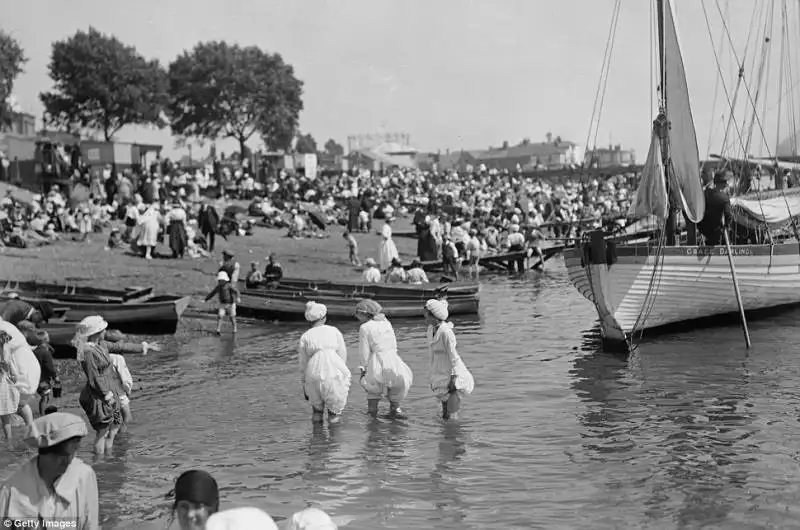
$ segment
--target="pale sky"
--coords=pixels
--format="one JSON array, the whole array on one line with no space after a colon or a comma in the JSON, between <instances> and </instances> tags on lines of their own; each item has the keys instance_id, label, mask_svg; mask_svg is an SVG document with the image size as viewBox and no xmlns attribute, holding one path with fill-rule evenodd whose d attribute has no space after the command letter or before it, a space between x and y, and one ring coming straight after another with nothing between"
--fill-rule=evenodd
<instances>
[{"instance_id":1,"label":"pale sky","mask_svg":"<svg viewBox=\"0 0 800 530\"><path fill-rule=\"evenodd\" d=\"M321 145L330 136L345 146L347 135L385 130L410 133L413 146L421 150L481 149L527 138L542 141L548 131L585 146L614 0L280 0L241 0L234 2L203 0L69 0L4 0L1 27L19 40L30 60L14 88L22 108L41 117L38 93L51 87L47 71L52 42L92 26L136 47L141 54L168 64L177 54L202 40L228 40L282 54L305 83L304 109L300 119L302 131L311 133ZM639 161L645 159L651 125L650 38L650 1L623 0L607 91L597 144L619 143L636 149ZM700 0L674 0L701 154L706 154L712 122L716 65ZM730 32L741 56L756 0L731 0ZM164 144L167 156L176 153L169 130L126 129L116 135L119 140ZM705 0L716 42L720 40L721 26L717 3L724 9L727 0ZM725 98L720 90L715 120L720 123ZM776 113L777 97L770 96L767 115ZM732 68L728 51L721 59L728 71ZM797 2L792 2L794 20L797 25ZM721 144L721 134L711 144Z\"/></svg>"}]
</instances>

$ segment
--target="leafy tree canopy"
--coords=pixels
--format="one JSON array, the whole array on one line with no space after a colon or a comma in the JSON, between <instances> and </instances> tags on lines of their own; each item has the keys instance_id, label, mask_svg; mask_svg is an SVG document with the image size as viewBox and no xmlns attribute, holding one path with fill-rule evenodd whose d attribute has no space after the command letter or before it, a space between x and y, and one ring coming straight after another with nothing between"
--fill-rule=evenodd
<instances>
[{"instance_id":1,"label":"leafy tree canopy","mask_svg":"<svg viewBox=\"0 0 800 530\"><path fill-rule=\"evenodd\" d=\"M0 30L0 125L7 125L10 121L12 109L10 108L9 99L12 93L14 83L19 74L23 71L23 66L27 61L23 51L16 39Z\"/></svg>"},{"instance_id":2,"label":"leafy tree canopy","mask_svg":"<svg viewBox=\"0 0 800 530\"><path fill-rule=\"evenodd\" d=\"M175 59L169 66L170 90L172 98L169 113L174 134L214 139L227 137L234 138L240 143L240 153L246 153L245 143L258 132L269 150L289 150L296 134L299 114L303 108L302 97L303 83L295 77L292 66L285 63L279 54L270 54L255 46L243 47L223 42L213 41L198 44Z\"/></svg>"},{"instance_id":3,"label":"leafy tree canopy","mask_svg":"<svg viewBox=\"0 0 800 530\"><path fill-rule=\"evenodd\" d=\"M302 134L297 136L297 139L295 145L295 151L300 154L313 154L317 153L317 143L311 134L307 134L303 135Z\"/></svg>"},{"instance_id":4,"label":"leafy tree canopy","mask_svg":"<svg viewBox=\"0 0 800 530\"><path fill-rule=\"evenodd\" d=\"M338 143L333 139L329 139L324 145L324 149L327 154L334 156L342 156L344 153L344 147Z\"/></svg>"},{"instance_id":5,"label":"leafy tree canopy","mask_svg":"<svg viewBox=\"0 0 800 530\"><path fill-rule=\"evenodd\" d=\"M114 134L127 125L153 125L164 127L162 113L168 100L168 84L166 73L157 60L148 61L137 52L135 48L125 45L117 39L90 28L87 32L79 31L73 36L53 44L49 72L54 84L54 90L39 95L45 108L48 123L70 129L81 128L102 131L106 140L111 140Z\"/></svg>"}]
</instances>

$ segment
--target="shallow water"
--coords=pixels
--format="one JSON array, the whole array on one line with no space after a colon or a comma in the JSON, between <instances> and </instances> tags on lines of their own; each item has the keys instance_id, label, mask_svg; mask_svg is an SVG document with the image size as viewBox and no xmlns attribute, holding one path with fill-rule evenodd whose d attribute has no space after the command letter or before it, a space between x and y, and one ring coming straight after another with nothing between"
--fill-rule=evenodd
<instances>
[{"instance_id":1,"label":"shallow water","mask_svg":"<svg viewBox=\"0 0 800 530\"><path fill-rule=\"evenodd\" d=\"M225 505L254 505L283 517L311 503L346 521L347 530L386 528L779 528L798 527L800 361L794 311L750 326L755 349L746 353L738 326L661 337L646 342L627 360L597 352L593 308L569 286L560 263L546 273L521 280L494 279L484 287L480 319L455 321L460 353L476 378L476 392L465 400L461 421L445 424L437 417L438 407L427 389L423 322L394 322L403 356L417 377L405 408L410 417L406 422L372 421L365 415L365 393L354 383L342 425L314 428L297 382L295 345L303 326L266 323L243 326L237 339L211 336L212 320L188 320L180 334L153 357L128 359L138 383L133 402L136 423L120 439L113 458L95 465L99 477L104 528L163 517L172 480L184 469L207 468L220 482ZM351 348L348 365L356 372L356 323L342 329ZM63 400L66 406L78 401L73 391ZM82 456L90 461L87 442Z\"/></svg>"}]
</instances>

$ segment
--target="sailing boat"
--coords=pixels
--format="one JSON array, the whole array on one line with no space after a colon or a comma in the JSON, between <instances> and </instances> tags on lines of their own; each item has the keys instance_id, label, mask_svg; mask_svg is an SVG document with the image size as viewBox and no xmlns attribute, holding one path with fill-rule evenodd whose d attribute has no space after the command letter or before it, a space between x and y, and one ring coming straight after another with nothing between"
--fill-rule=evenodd
<instances>
[{"instance_id":1,"label":"sailing boat","mask_svg":"<svg viewBox=\"0 0 800 530\"><path fill-rule=\"evenodd\" d=\"M658 219L662 229L658 240L640 244L617 244L603 231L590 232L578 246L565 250L564 257L570 280L581 294L595 305L599 318L605 347L629 349L634 335L644 330L720 315L800 303L800 247L796 241L779 243L770 237L767 244L698 246L695 228L706 212L698 149L687 84L671 0L657 0L660 88L660 112L653 125L650 148L634 204L636 217L651 215ZM780 192L768 199L757 200L733 198L734 221L743 225L773 228L790 222L800 211L800 198ZM675 240L676 214L682 212L687 224L687 246L677 246ZM741 297L741 308L737 302L735 277Z\"/></svg>"}]
</instances>

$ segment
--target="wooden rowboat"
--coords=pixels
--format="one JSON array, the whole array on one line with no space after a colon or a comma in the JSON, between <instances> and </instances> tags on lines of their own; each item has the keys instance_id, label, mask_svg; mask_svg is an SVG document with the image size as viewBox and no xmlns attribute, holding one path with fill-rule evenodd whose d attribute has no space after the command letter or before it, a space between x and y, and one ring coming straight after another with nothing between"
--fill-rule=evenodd
<instances>
[{"instance_id":1,"label":"wooden rowboat","mask_svg":"<svg viewBox=\"0 0 800 530\"><path fill-rule=\"evenodd\" d=\"M255 296L251 295L246 292L241 292L241 303L237 306L245 312L263 318L285 320L303 320L307 302L314 301L326 305L328 318L334 320L353 320L356 306L365 297L353 296L349 297L320 295L308 292L296 293L286 293L274 291L268 291ZM397 299L379 300L386 315L392 318L422 318L424 299ZM450 315L476 314L479 309L479 293L471 296L448 296Z\"/></svg>"},{"instance_id":2,"label":"wooden rowboat","mask_svg":"<svg viewBox=\"0 0 800 530\"><path fill-rule=\"evenodd\" d=\"M254 295L279 291L306 292L312 292L318 295L333 296L348 296L359 295L379 300L390 298L423 299L433 298L445 288L449 297L462 296L475 296L480 290L480 284L476 282L463 282L440 284L372 284L357 282L338 281L292 278L283 278L277 289L244 289L244 282L240 279L240 290Z\"/></svg>"},{"instance_id":3,"label":"wooden rowboat","mask_svg":"<svg viewBox=\"0 0 800 530\"><path fill-rule=\"evenodd\" d=\"M32 281L20 281L0 280L0 295L14 292L21 296L30 296L65 301L119 303L141 299L151 295L153 291L153 286L141 287L130 287L120 290L79 286L68 284L44 283Z\"/></svg>"},{"instance_id":4,"label":"wooden rowboat","mask_svg":"<svg viewBox=\"0 0 800 530\"><path fill-rule=\"evenodd\" d=\"M19 296L24 301L47 301L53 306L54 310L66 309L65 321L73 324L88 316L101 315L109 324L110 328L117 329L125 333L170 334L175 332L181 316L188 306L192 297L173 295L156 295L145 299L122 303L97 302L63 301L40 297ZM10 300L10 297L0 294L0 300Z\"/></svg>"}]
</instances>

